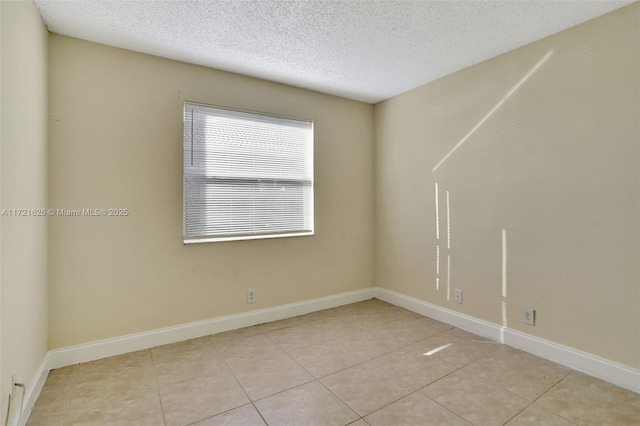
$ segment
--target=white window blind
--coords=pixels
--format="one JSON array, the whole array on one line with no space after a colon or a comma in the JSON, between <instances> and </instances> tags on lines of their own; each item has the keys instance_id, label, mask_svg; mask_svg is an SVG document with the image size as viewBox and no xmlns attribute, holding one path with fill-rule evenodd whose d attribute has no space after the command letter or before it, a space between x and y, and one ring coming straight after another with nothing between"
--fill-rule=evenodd
<instances>
[{"instance_id":1,"label":"white window blind","mask_svg":"<svg viewBox=\"0 0 640 426\"><path fill-rule=\"evenodd\" d=\"M307 235L314 235L313 138L313 122L227 109L185 102L184 113L183 237L184 243Z\"/></svg>"}]
</instances>

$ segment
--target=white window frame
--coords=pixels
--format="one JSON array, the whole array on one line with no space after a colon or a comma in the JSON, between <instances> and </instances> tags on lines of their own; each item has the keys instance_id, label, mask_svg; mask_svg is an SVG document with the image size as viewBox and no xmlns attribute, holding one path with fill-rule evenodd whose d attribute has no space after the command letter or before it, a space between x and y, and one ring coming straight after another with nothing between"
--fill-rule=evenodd
<instances>
[{"instance_id":1,"label":"white window frame","mask_svg":"<svg viewBox=\"0 0 640 426\"><path fill-rule=\"evenodd\" d=\"M314 235L314 136L313 121L240 110L186 101L184 105L183 162L183 240L184 244ZM235 136L235 131L244 131L243 136Z\"/></svg>"}]
</instances>

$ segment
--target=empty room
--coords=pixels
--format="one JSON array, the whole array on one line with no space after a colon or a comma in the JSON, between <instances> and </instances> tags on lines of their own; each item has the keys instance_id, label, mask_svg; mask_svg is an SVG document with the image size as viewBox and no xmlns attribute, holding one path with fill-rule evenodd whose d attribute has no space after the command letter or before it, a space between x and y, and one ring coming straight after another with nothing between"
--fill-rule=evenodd
<instances>
[{"instance_id":1,"label":"empty room","mask_svg":"<svg viewBox=\"0 0 640 426\"><path fill-rule=\"evenodd\" d=\"M640 3L632 1L230 0L212 1L0 0L0 426L79 425L395 426L400 425L640 425Z\"/></svg>"}]
</instances>

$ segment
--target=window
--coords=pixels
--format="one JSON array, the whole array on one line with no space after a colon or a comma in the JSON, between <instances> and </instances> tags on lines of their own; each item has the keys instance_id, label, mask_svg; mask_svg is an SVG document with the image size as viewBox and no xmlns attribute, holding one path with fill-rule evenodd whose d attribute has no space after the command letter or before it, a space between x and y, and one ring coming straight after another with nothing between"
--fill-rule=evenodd
<instances>
[{"instance_id":1,"label":"window","mask_svg":"<svg viewBox=\"0 0 640 426\"><path fill-rule=\"evenodd\" d=\"M209 106L185 101L184 113L183 226L184 243L314 235L313 132L313 122Z\"/></svg>"}]
</instances>

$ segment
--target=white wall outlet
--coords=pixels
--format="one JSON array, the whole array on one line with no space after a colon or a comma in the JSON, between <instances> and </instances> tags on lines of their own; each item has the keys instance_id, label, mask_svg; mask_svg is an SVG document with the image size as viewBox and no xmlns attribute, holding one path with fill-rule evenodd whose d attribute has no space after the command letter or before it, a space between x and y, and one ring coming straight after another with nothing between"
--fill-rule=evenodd
<instances>
[{"instance_id":1,"label":"white wall outlet","mask_svg":"<svg viewBox=\"0 0 640 426\"><path fill-rule=\"evenodd\" d=\"M523 307L525 308L522 308L522 322L533 326L535 325L535 310L532 308Z\"/></svg>"},{"instance_id":2,"label":"white wall outlet","mask_svg":"<svg viewBox=\"0 0 640 426\"><path fill-rule=\"evenodd\" d=\"M462 297L463 293L462 290L456 289L455 290L454 296L454 300L457 304L458 303L462 304Z\"/></svg>"},{"instance_id":3,"label":"white wall outlet","mask_svg":"<svg viewBox=\"0 0 640 426\"><path fill-rule=\"evenodd\" d=\"M247 292L247 303L251 304L256 302L256 290L254 289L248 289Z\"/></svg>"}]
</instances>

